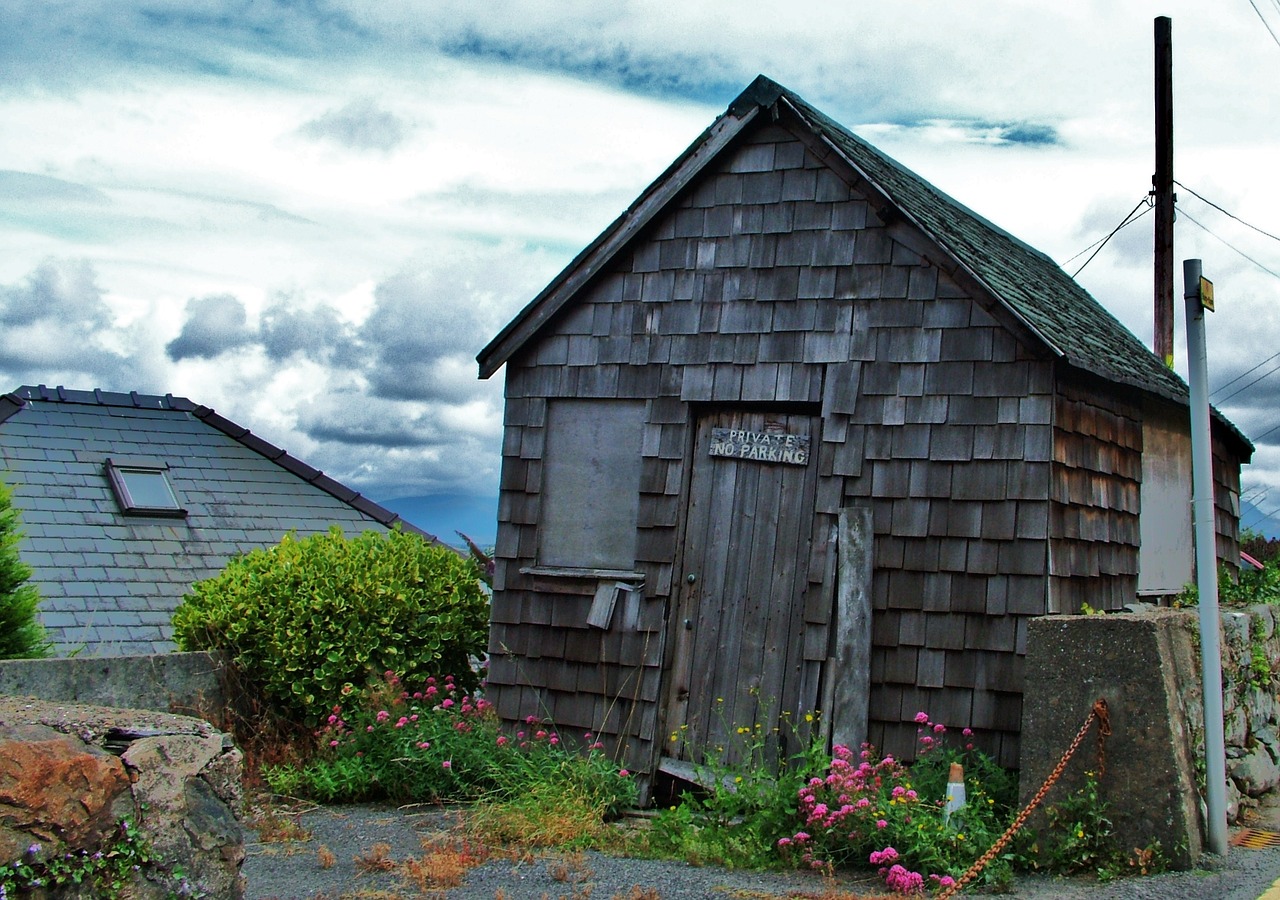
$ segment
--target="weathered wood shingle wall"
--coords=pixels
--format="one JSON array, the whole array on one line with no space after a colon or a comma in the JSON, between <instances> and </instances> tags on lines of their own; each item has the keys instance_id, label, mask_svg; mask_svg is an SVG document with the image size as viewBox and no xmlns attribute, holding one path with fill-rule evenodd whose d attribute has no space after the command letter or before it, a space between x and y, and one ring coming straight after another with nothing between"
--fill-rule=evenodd
<instances>
[{"instance_id":1,"label":"weathered wood shingle wall","mask_svg":"<svg viewBox=\"0 0 1280 900\"><path fill-rule=\"evenodd\" d=\"M1024 349L1006 325L931 260L926 241L908 225L882 221L875 197L852 171L829 168L782 120L755 132L719 168L704 175L533 342L510 361L489 687L504 718L547 717L562 727L603 733L611 745L626 744L631 765L647 764L659 735L662 612L676 582L694 410L717 404L765 403L822 410L814 536L827 536L842 505L870 505L874 519L875 607L870 736L889 753L911 755L919 709L951 725L977 728L981 744L1007 762L1016 762L1025 616L1044 614L1054 384L1052 363ZM535 565L547 402L567 398L646 399L635 567L646 576L646 593L628 623L619 617L607 633L585 625L595 581L520 574ZM804 624L807 666L821 667L830 612L826 539L814 538L808 561L810 589Z\"/></svg>"},{"instance_id":2,"label":"weathered wood shingle wall","mask_svg":"<svg viewBox=\"0 0 1280 900\"><path fill-rule=\"evenodd\" d=\"M1049 556L1049 613L1081 613L1084 604L1095 609L1117 610L1136 599L1140 541L1139 520L1142 471L1142 412L1140 404L1069 377L1062 378L1056 403L1054 430L1054 462L1051 483L1051 522Z\"/></svg>"}]
</instances>

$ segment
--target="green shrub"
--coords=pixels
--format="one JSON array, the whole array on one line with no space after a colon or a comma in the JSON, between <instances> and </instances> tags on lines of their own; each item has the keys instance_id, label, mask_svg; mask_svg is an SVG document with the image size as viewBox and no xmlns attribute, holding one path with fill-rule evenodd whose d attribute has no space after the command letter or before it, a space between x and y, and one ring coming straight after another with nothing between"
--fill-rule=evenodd
<instances>
[{"instance_id":1,"label":"green shrub","mask_svg":"<svg viewBox=\"0 0 1280 900\"><path fill-rule=\"evenodd\" d=\"M37 615L39 596L35 586L26 583L32 570L21 561L17 547L22 535L19 527L17 511L12 507L10 489L0 482L0 659L41 658L49 656L49 645Z\"/></svg>"},{"instance_id":2,"label":"green shrub","mask_svg":"<svg viewBox=\"0 0 1280 900\"><path fill-rule=\"evenodd\" d=\"M473 564L453 551L412 534L368 532L347 540L336 526L327 533L300 539L290 533L276 546L234 558L218 576L194 584L173 616L175 640L183 650L220 650L228 654L244 678L261 693L273 711L295 721L317 725L316 714L387 671L418 681L437 671L453 671L465 687L474 682L470 658L485 651L488 607Z\"/></svg>"}]
</instances>

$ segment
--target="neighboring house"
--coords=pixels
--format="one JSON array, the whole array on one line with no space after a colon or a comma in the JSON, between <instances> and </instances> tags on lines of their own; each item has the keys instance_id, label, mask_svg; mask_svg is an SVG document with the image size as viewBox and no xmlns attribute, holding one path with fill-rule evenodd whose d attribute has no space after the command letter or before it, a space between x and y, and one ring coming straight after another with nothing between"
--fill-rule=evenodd
<instances>
[{"instance_id":1,"label":"neighboring house","mask_svg":"<svg viewBox=\"0 0 1280 900\"><path fill-rule=\"evenodd\" d=\"M209 409L180 397L45 388L25 386L0 397L0 477L11 486L25 536L19 549L41 594L40 615L58 654L123 655L171 651L171 615L191 583L217 574L234 555L276 544L291 529L301 535L323 532L336 523L347 535L396 526L425 535L392 513Z\"/></svg>"},{"instance_id":2,"label":"neighboring house","mask_svg":"<svg viewBox=\"0 0 1280 900\"><path fill-rule=\"evenodd\" d=\"M950 726L975 728L977 743L1004 764L1017 766L1028 617L1125 606L1143 591L1174 592L1189 578L1187 386L1050 259L988 222L762 76L479 354L482 378L506 366L506 406L488 692L504 721L548 718L566 734L591 730L641 773L679 772L732 744L737 727L768 736L821 710L836 734L864 734L884 752L913 755L919 710ZM1236 566L1239 472L1253 448L1227 421L1214 418L1218 554ZM869 668L838 664L850 624L837 604L865 590L873 607ZM839 529L842 515L869 524L870 585L840 584L838 555L857 549ZM841 722L860 715L848 684L860 684L870 723Z\"/></svg>"}]
</instances>

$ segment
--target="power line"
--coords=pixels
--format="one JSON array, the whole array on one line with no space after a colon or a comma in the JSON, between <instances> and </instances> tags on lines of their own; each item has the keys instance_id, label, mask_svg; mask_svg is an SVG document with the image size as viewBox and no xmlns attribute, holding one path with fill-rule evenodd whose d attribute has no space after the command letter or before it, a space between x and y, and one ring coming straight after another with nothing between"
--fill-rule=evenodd
<instances>
[{"instance_id":1,"label":"power line","mask_svg":"<svg viewBox=\"0 0 1280 900\"><path fill-rule=\"evenodd\" d=\"M1070 277L1075 278L1096 256L1111 238L1123 228L1145 215L1151 208L1150 195L1145 195L1111 232L1102 239L1087 247L1065 262L1069 263L1095 247L1094 251L1086 260ZM1136 217L1134 213L1143 206L1147 207Z\"/></svg>"},{"instance_id":2,"label":"power line","mask_svg":"<svg viewBox=\"0 0 1280 900\"><path fill-rule=\"evenodd\" d=\"M1219 405L1223 404L1228 400L1246 390L1272 374L1280 370L1280 363L1276 366L1229 394L1214 401Z\"/></svg>"},{"instance_id":3,"label":"power line","mask_svg":"<svg viewBox=\"0 0 1280 900\"><path fill-rule=\"evenodd\" d=\"M1274 271L1256 260L1215 233L1205 225L1201 223L1183 209L1182 215L1194 224L1235 252L1239 255L1252 263L1259 268L1280 280L1280 274Z\"/></svg>"},{"instance_id":4,"label":"power line","mask_svg":"<svg viewBox=\"0 0 1280 900\"><path fill-rule=\"evenodd\" d=\"M1280 357L1280 352L1277 352L1234 378L1222 384L1211 390L1211 396L1218 394L1236 382L1249 375L1267 363L1279 357Z\"/></svg>"},{"instance_id":5,"label":"power line","mask_svg":"<svg viewBox=\"0 0 1280 900\"><path fill-rule=\"evenodd\" d=\"M1254 0L1249 0L1250 5L1254 10L1272 38L1277 44L1277 46L1280 46L1280 38L1277 37L1276 33L1267 22L1262 13L1258 8Z\"/></svg>"},{"instance_id":6,"label":"power line","mask_svg":"<svg viewBox=\"0 0 1280 900\"><path fill-rule=\"evenodd\" d=\"M1273 240L1280 242L1280 237L1272 234L1246 221L1198 193L1194 190L1175 180L1175 184L1182 188L1203 202L1236 221L1257 232Z\"/></svg>"}]
</instances>

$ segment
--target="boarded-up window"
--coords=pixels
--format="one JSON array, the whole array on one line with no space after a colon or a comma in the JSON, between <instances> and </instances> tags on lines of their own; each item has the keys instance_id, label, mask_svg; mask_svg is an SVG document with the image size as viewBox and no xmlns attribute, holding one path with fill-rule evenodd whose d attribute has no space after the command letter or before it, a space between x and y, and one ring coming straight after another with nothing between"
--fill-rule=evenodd
<instances>
[{"instance_id":1,"label":"boarded-up window","mask_svg":"<svg viewBox=\"0 0 1280 900\"><path fill-rule=\"evenodd\" d=\"M644 402L597 400L562 400L549 403L544 453L538 563L545 566L626 569L634 566L644 417Z\"/></svg>"}]
</instances>

